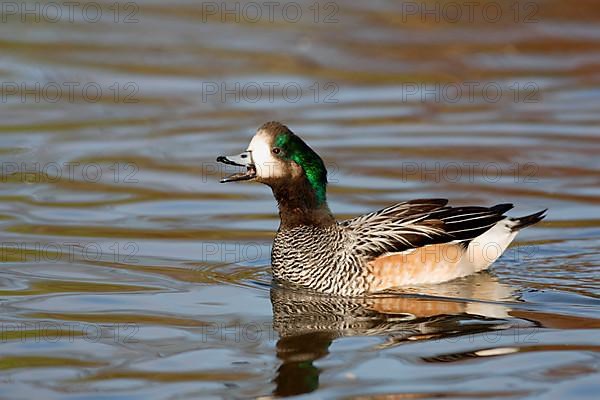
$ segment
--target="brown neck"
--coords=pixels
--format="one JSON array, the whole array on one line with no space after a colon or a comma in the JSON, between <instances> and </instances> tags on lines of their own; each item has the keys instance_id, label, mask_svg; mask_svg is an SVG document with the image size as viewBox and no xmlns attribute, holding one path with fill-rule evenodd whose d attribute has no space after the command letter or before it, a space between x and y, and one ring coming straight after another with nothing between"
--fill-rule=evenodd
<instances>
[{"instance_id":1,"label":"brown neck","mask_svg":"<svg viewBox=\"0 0 600 400\"><path fill-rule=\"evenodd\" d=\"M281 185L277 184L271 185L274 196L278 204L281 223L281 228L290 228L301 225L324 226L335 224L335 219L331 213L326 202L319 204L312 188L305 178L301 177L292 181L288 181Z\"/></svg>"}]
</instances>

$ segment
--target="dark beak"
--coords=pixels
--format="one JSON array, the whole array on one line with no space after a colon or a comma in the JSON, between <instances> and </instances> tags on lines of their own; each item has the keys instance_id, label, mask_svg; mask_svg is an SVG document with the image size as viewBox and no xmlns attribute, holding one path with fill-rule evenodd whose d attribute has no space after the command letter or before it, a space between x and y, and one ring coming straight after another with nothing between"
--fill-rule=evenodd
<instances>
[{"instance_id":1,"label":"dark beak","mask_svg":"<svg viewBox=\"0 0 600 400\"><path fill-rule=\"evenodd\" d=\"M229 182L250 180L256 177L256 169L252 161L251 152L247 151L238 155L232 156L220 156L215 160L228 165L232 165L246 168L246 171L233 174L225 177L220 180L220 183L225 183Z\"/></svg>"}]
</instances>

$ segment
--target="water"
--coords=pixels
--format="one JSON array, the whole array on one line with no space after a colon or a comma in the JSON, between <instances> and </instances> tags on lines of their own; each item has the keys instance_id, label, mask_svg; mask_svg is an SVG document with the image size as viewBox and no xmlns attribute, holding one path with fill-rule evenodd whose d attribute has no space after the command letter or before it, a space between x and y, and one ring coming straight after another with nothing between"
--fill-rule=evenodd
<instances>
[{"instance_id":1,"label":"water","mask_svg":"<svg viewBox=\"0 0 600 400\"><path fill-rule=\"evenodd\" d=\"M265 8L257 22L246 3L240 3L239 19L220 15L220 4L187 1L118 3L99 1L85 10L75 5L71 20L66 5L57 21L46 3L39 3L39 22L29 15L23 23L19 10L5 9L0 26L2 105L0 109L0 156L3 164L0 191L0 233L2 239L0 381L2 398L237 398L303 394L315 398L389 396L417 398L544 397L597 397L600 363L599 206L600 10L595 2L492 3L504 13L497 22L477 5L471 18L463 7L461 20L438 2L438 19L421 15L420 3L315 3L299 1L302 19L276 8L272 23ZM283 120L324 156L330 172L329 205L341 219L411 198L449 197L454 205L514 202L517 216L549 207L547 220L520 233L515 246L487 273L444 284L361 300L334 299L270 287L269 247L278 223L274 201L268 189L257 184L217 184L226 171L214 163L215 156L243 151L257 125L269 120Z\"/></svg>"}]
</instances>

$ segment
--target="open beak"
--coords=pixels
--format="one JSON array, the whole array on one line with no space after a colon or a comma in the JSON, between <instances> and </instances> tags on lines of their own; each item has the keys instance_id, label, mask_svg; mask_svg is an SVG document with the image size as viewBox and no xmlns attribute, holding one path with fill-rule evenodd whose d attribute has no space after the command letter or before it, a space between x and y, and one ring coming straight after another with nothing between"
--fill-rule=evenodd
<instances>
[{"instance_id":1,"label":"open beak","mask_svg":"<svg viewBox=\"0 0 600 400\"><path fill-rule=\"evenodd\" d=\"M247 168L245 172L239 172L225 177L220 180L220 183L225 183L229 182L250 180L256 177L256 169L253 163L251 153L249 150L238 155L232 156L220 156L215 160L225 164L238 166Z\"/></svg>"}]
</instances>

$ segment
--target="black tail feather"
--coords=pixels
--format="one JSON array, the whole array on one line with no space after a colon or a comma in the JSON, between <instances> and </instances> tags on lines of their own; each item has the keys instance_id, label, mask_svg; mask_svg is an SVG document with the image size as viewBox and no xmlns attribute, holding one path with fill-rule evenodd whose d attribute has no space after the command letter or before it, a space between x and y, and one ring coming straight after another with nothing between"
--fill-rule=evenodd
<instances>
[{"instance_id":1,"label":"black tail feather","mask_svg":"<svg viewBox=\"0 0 600 400\"><path fill-rule=\"evenodd\" d=\"M503 214L514 206L509 203L495 205L492 207L478 207L474 206L460 207L446 207L431 214L432 217L439 219L444 223L443 228L446 233L452 236L453 239L459 241L466 240L470 240L482 234L493 227L497 222L506 218Z\"/></svg>"},{"instance_id":2,"label":"black tail feather","mask_svg":"<svg viewBox=\"0 0 600 400\"><path fill-rule=\"evenodd\" d=\"M542 210L533 214L518 218L511 218L511 221L513 221L517 223L511 227L511 231L517 231L534 224L542 220L546 215L547 209Z\"/></svg>"},{"instance_id":3,"label":"black tail feather","mask_svg":"<svg viewBox=\"0 0 600 400\"><path fill-rule=\"evenodd\" d=\"M490 209L499 214L503 214L513 208L515 206L511 203L501 203L503 204L498 204L492 207L490 207Z\"/></svg>"}]
</instances>

